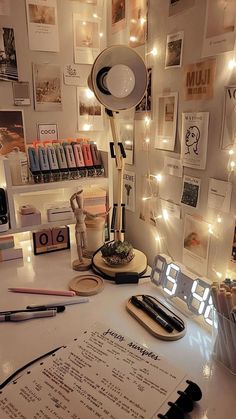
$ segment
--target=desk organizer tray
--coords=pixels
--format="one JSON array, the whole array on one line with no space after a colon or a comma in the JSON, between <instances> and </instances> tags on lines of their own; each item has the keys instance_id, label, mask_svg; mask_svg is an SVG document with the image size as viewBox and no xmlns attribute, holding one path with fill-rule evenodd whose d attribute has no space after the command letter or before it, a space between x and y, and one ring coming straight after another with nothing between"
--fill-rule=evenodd
<instances>
[{"instance_id":1,"label":"desk organizer tray","mask_svg":"<svg viewBox=\"0 0 236 419\"><path fill-rule=\"evenodd\" d=\"M181 338L185 335L186 331L186 326L184 323L184 329L180 332L175 329L170 333L168 332L153 319L145 312L133 305L129 299L126 305L126 308L129 313L145 328L153 335L157 338L164 340L172 341L177 340ZM178 319L179 317L165 306L165 311L168 313L166 314L175 315ZM162 304L159 300L157 304ZM142 297L139 295L135 296L138 297Z\"/></svg>"}]
</instances>

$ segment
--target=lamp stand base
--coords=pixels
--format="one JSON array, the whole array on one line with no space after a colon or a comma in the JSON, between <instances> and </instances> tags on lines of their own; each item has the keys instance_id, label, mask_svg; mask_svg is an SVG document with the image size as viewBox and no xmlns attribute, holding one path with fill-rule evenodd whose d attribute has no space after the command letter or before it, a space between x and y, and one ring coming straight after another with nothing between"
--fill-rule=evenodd
<instances>
[{"instance_id":1,"label":"lamp stand base","mask_svg":"<svg viewBox=\"0 0 236 419\"><path fill-rule=\"evenodd\" d=\"M101 252L99 252L94 256L93 260L93 264L95 268L99 271L112 278L114 277L114 279L117 272L122 273L137 272L140 276L145 273L145 272L147 268L147 259L145 254L140 251L136 249L133 249L135 256L129 263L123 265L119 265L111 266L106 264L103 259L102 256Z\"/></svg>"}]
</instances>

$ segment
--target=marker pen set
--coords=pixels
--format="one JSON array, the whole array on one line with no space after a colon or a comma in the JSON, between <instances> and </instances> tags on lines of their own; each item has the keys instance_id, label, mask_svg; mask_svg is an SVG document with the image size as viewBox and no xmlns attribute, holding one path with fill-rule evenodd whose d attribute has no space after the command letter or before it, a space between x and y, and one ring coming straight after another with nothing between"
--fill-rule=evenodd
<instances>
[{"instance_id":1,"label":"marker pen set","mask_svg":"<svg viewBox=\"0 0 236 419\"><path fill-rule=\"evenodd\" d=\"M34 183L41 183L75 179L88 176L100 176L104 175L104 170L101 157L101 154L95 143L87 142L78 142L75 140L70 141L36 143L28 148L29 167L34 181Z\"/></svg>"}]
</instances>

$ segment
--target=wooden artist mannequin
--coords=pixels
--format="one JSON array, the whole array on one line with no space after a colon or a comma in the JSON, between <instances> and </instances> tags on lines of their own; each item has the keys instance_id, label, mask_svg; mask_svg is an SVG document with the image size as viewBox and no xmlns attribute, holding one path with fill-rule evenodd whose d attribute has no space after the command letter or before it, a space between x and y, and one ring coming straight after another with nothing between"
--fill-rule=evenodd
<instances>
[{"instance_id":1,"label":"wooden artist mannequin","mask_svg":"<svg viewBox=\"0 0 236 419\"><path fill-rule=\"evenodd\" d=\"M74 213L76 221L75 230L76 245L77 247L78 259L74 261L72 265L73 269L81 271L89 269L91 263L91 259L85 258L83 256L83 251L88 247L87 241L87 237L85 220L86 216L89 218L95 218L107 215L108 211L104 213L93 214L88 212L89 211L84 210L82 190L78 191L71 196L70 201L71 207Z\"/></svg>"}]
</instances>

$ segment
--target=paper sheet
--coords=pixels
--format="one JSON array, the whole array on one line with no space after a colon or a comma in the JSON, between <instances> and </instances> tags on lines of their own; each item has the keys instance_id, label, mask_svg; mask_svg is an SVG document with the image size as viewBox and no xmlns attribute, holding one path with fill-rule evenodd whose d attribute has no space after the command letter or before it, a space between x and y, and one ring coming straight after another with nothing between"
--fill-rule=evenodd
<instances>
[{"instance_id":1,"label":"paper sheet","mask_svg":"<svg viewBox=\"0 0 236 419\"><path fill-rule=\"evenodd\" d=\"M165 414L168 409L167 401L177 399L177 388L186 388L186 377L184 373L157 354L107 327L96 324L92 330L84 333L69 346L62 349L38 366L33 368L30 374L26 374L13 384L6 387L0 396L0 419L20 418L43 419L47 418L68 419L110 418L117 419L150 419L160 412Z\"/></svg>"},{"instance_id":2,"label":"paper sheet","mask_svg":"<svg viewBox=\"0 0 236 419\"><path fill-rule=\"evenodd\" d=\"M123 201L125 204L126 209L131 210L129 211L135 212L135 172L124 170L124 174L123 177L124 181L123 190Z\"/></svg>"}]
</instances>

